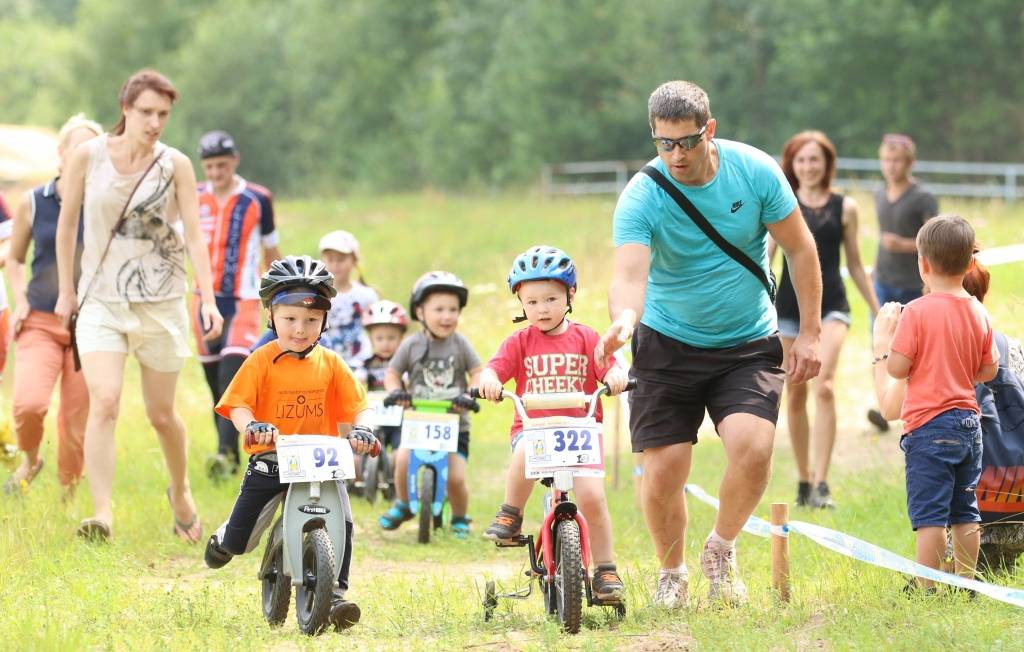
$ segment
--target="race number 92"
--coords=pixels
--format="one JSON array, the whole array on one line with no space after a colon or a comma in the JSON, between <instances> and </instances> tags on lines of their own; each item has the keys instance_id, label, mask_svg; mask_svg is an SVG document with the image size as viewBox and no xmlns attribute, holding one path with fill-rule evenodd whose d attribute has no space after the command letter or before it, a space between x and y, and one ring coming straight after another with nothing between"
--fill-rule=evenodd
<instances>
[{"instance_id":1,"label":"race number 92","mask_svg":"<svg viewBox=\"0 0 1024 652\"><path fill-rule=\"evenodd\" d=\"M327 448L315 447L312 452L315 466L319 468L326 466L331 467L339 466L337 449L333 448Z\"/></svg>"}]
</instances>

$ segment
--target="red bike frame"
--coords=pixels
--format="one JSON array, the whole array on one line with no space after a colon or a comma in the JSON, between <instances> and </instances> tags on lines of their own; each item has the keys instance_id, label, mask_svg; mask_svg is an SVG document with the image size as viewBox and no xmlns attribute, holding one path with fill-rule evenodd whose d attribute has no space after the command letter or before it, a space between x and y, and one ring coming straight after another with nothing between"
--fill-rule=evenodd
<instances>
[{"instance_id":1,"label":"red bike frame","mask_svg":"<svg viewBox=\"0 0 1024 652\"><path fill-rule=\"evenodd\" d=\"M554 509L545 516L539 535L541 551L541 561L543 562L547 577L554 577L556 570L556 564L554 552L554 539L553 528L555 520L567 520L571 517L559 515ZM571 518L575 520L580 530L582 564L584 569L590 569L591 555L589 536L589 530L586 520L581 513L577 512Z\"/></svg>"}]
</instances>

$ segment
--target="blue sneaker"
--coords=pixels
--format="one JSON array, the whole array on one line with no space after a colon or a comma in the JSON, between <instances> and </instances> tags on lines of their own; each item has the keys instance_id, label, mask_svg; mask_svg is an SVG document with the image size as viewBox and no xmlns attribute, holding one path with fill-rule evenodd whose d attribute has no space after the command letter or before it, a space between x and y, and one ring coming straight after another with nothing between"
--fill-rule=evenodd
<instances>
[{"instance_id":1,"label":"blue sneaker","mask_svg":"<svg viewBox=\"0 0 1024 652\"><path fill-rule=\"evenodd\" d=\"M464 539L467 538L470 532L470 527L471 519L467 516L453 516L451 523L452 531L455 536L460 539Z\"/></svg>"}]
</instances>

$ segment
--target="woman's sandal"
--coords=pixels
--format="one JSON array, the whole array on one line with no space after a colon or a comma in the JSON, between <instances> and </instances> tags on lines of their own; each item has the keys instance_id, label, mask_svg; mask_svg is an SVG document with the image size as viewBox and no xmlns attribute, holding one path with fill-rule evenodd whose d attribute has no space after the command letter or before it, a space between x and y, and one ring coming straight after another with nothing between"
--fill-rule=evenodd
<instances>
[{"instance_id":1,"label":"woman's sandal","mask_svg":"<svg viewBox=\"0 0 1024 652\"><path fill-rule=\"evenodd\" d=\"M30 468L24 477L17 477L18 470L15 470L3 485L3 490L6 495L24 495L27 491L29 486L44 466L44 459L40 457L35 465Z\"/></svg>"},{"instance_id":2,"label":"woman's sandal","mask_svg":"<svg viewBox=\"0 0 1024 652\"><path fill-rule=\"evenodd\" d=\"M171 495L171 488L168 487L166 493L172 512L173 523L172 530L173 534L184 541L194 544L198 543L202 537L202 531L198 515L194 510L188 522L181 522L174 513L174 504Z\"/></svg>"},{"instance_id":3,"label":"woman's sandal","mask_svg":"<svg viewBox=\"0 0 1024 652\"><path fill-rule=\"evenodd\" d=\"M112 538L112 532L111 527L108 523L96 518L89 518L82 521L77 531L77 536L91 542L100 543L104 543L109 542Z\"/></svg>"}]
</instances>

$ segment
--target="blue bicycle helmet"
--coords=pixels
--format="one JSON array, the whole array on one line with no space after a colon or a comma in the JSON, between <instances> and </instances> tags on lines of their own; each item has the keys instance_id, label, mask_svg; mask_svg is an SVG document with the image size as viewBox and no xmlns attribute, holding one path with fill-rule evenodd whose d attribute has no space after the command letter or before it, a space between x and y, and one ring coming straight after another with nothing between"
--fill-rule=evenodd
<instances>
[{"instance_id":1,"label":"blue bicycle helmet","mask_svg":"<svg viewBox=\"0 0 1024 652\"><path fill-rule=\"evenodd\" d=\"M577 272L573 261L570 256L560 249L549 246L541 245L532 247L518 256L514 261L508 276L508 287L514 295L519 285L524 281L547 280L554 280L563 284L568 288L575 288L577 283Z\"/></svg>"}]
</instances>

